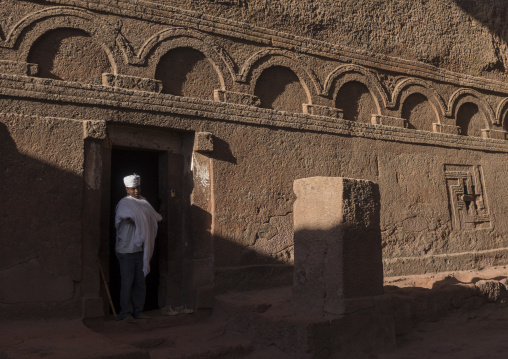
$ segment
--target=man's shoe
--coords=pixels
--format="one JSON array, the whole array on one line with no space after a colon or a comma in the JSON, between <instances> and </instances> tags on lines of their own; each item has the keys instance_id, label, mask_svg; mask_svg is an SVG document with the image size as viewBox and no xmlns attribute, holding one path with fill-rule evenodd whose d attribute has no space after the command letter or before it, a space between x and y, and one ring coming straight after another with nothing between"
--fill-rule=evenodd
<instances>
[{"instance_id":1,"label":"man's shoe","mask_svg":"<svg viewBox=\"0 0 508 359\"><path fill-rule=\"evenodd\" d=\"M143 314L139 313L141 314L139 314L133 317L136 319L151 319L151 317L147 315Z\"/></svg>"}]
</instances>

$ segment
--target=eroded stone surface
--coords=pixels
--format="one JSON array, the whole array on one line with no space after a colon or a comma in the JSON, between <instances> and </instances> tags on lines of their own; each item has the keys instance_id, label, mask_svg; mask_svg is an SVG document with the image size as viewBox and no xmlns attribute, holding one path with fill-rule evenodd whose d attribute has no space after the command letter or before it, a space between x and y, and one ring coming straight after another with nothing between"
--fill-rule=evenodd
<instances>
[{"instance_id":1,"label":"eroded stone surface","mask_svg":"<svg viewBox=\"0 0 508 359\"><path fill-rule=\"evenodd\" d=\"M505 83L505 26L502 20L507 7L503 2L457 1L392 2L388 5L374 1L305 2L289 0L270 3L259 1L215 1L129 2L53 0L48 1L4 1L0 10L0 184L3 189L0 216L4 230L0 244L0 270L9 270L32 258L38 258L42 272L71 278L79 295L92 298L102 295L96 260L98 253L108 271L111 153L116 148L156 151L161 155L161 193L168 219L162 261L165 301L186 299L210 304L213 283L222 291L287 283L293 262L293 180L316 176L360 178L379 183L382 244L385 275L401 275L479 268L508 263L508 215L507 173L508 87ZM212 134L213 144L206 140L199 152L192 144L198 133ZM64 306L71 313L82 302L75 297ZM9 307L11 314L24 308L15 304ZM372 126L372 115L381 120Z\"/></svg>"},{"instance_id":2,"label":"eroded stone surface","mask_svg":"<svg viewBox=\"0 0 508 359\"><path fill-rule=\"evenodd\" d=\"M381 236L379 229L379 197L377 185L371 182L344 178L320 177L312 177L295 181L294 188L296 197L294 208L294 228L295 266L293 284L293 302L304 311L314 311L332 314L342 314L348 311L347 305L354 306L346 300L361 297L370 297L382 294Z\"/></svg>"}]
</instances>

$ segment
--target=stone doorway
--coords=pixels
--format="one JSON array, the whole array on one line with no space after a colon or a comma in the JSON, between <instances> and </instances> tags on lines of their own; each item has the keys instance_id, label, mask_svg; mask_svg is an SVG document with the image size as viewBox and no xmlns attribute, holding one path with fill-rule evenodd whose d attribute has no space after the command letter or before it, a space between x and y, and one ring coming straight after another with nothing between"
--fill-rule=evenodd
<instances>
[{"instance_id":1,"label":"stone doorway","mask_svg":"<svg viewBox=\"0 0 508 359\"><path fill-rule=\"evenodd\" d=\"M118 307L119 285L118 261L114 252L115 235L114 218L115 209L118 202L126 193L122 178L136 171L142 178L142 194L164 218L159 227L155 251L151 264L152 273L147 278L147 297L145 310L151 310L168 306L181 306L207 308L213 306L213 248L211 242L212 206L213 202L210 181L204 183L201 177L204 173L211 177L212 161L206 154L211 150L203 147L202 142L209 143L209 134L158 130L119 125L108 128L108 141L103 148L103 183L101 197L101 236L99 256L117 311ZM108 299L103 282L101 281L100 294L106 314L111 312Z\"/></svg>"},{"instance_id":2,"label":"stone doorway","mask_svg":"<svg viewBox=\"0 0 508 359\"><path fill-rule=\"evenodd\" d=\"M120 199L126 195L122 177L134 173L140 174L142 180L141 187L141 193L155 209L160 212L163 204L159 189L166 186L160 182L163 177L159 175L161 159L165 155L161 152L155 151L142 150L119 148L113 148L111 153L110 214L109 262L110 284L110 289L113 302L118 313L120 307L119 303L120 283L119 265L115 253L115 238L116 234L114 222L116 205ZM160 231L164 229L159 227L159 233L156 239L153 257L150 264L151 270L146 278L147 292L144 310L154 310L160 307L159 299L160 277L160 260L165 260L165 258L161 258L160 239L167 237Z\"/></svg>"}]
</instances>

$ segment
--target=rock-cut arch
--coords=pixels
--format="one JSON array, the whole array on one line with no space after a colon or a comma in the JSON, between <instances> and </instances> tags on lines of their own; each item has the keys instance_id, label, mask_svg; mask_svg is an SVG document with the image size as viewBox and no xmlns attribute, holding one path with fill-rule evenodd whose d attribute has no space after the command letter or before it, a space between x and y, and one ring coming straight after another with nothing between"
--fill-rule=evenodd
<instances>
[{"instance_id":1,"label":"rock-cut arch","mask_svg":"<svg viewBox=\"0 0 508 359\"><path fill-rule=\"evenodd\" d=\"M484 125L485 121L485 117L476 104L472 102L463 102L458 106L456 116L456 124L460 130L460 134L465 136L469 136L482 137L482 131L485 127Z\"/></svg>"},{"instance_id":2,"label":"rock-cut arch","mask_svg":"<svg viewBox=\"0 0 508 359\"><path fill-rule=\"evenodd\" d=\"M407 128L432 132L433 130L433 123L438 123L440 122L437 117L433 108L430 104L428 98L424 95L418 92L415 92L407 96L406 96L402 104L400 117L407 121Z\"/></svg>"},{"instance_id":3,"label":"rock-cut arch","mask_svg":"<svg viewBox=\"0 0 508 359\"><path fill-rule=\"evenodd\" d=\"M220 46L210 37L200 32L192 30L179 28L170 28L160 32L147 39L141 47L136 57L136 62L140 64L146 64L154 77L162 57L172 50L179 48L187 48L192 49L201 53L208 59L217 73L220 80L220 89L224 90L231 89L233 83L236 79L236 72L237 66L225 50Z\"/></svg>"},{"instance_id":4,"label":"rock-cut arch","mask_svg":"<svg viewBox=\"0 0 508 359\"><path fill-rule=\"evenodd\" d=\"M260 99L261 107L282 111L285 111L298 113L303 111L303 103L309 103L309 96L297 74L288 67L275 65L265 68L255 80L254 94Z\"/></svg>"},{"instance_id":5,"label":"rock-cut arch","mask_svg":"<svg viewBox=\"0 0 508 359\"><path fill-rule=\"evenodd\" d=\"M458 126L461 127L462 134L481 136L481 130L486 129L490 130L495 122L495 114L490 105L481 99L481 94L474 90L470 89L459 89L450 97L447 114L448 117L454 118ZM474 123L474 135L470 129L464 131L466 123L470 126ZM466 108L462 108L464 104L468 104ZM471 114L477 110L478 114Z\"/></svg>"},{"instance_id":6,"label":"rock-cut arch","mask_svg":"<svg viewBox=\"0 0 508 359\"><path fill-rule=\"evenodd\" d=\"M37 76L52 79L102 85L102 74L113 72L107 54L103 49L102 46L84 31L70 28L61 28L49 31L39 38L32 46L28 58L28 63L36 63L38 66L38 72Z\"/></svg>"},{"instance_id":7,"label":"rock-cut arch","mask_svg":"<svg viewBox=\"0 0 508 359\"><path fill-rule=\"evenodd\" d=\"M500 103L497 108L496 115L496 121L495 123L502 126L502 128L506 131L508 131L508 98L504 98Z\"/></svg>"},{"instance_id":8,"label":"rock-cut arch","mask_svg":"<svg viewBox=\"0 0 508 359\"><path fill-rule=\"evenodd\" d=\"M106 54L111 65L111 73L118 73L118 66L126 61L129 56L130 47L127 40L123 36L113 25L102 19L91 12L79 8L55 6L43 9L29 14L16 23L10 30L6 36L3 46L9 48L17 48L20 55L20 60L27 61L33 46L37 41L47 33L51 32L58 29L72 29L86 33L98 43Z\"/></svg>"},{"instance_id":9,"label":"rock-cut arch","mask_svg":"<svg viewBox=\"0 0 508 359\"><path fill-rule=\"evenodd\" d=\"M370 123L373 114L379 114L379 107L367 86L364 83L356 81L351 81L342 85L335 95L335 107L343 111L343 117L345 120L356 121L366 123Z\"/></svg>"},{"instance_id":10,"label":"rock-cut arch","mask_svg":"<svg viewBox=\"0 0 508 359\"><path fill-rule=\"evenodd\" d=\"M237 77L239 82L249 83L252 91L257 84L257 80L263 71L271 67L283 67L288 68L297 75L308 97L307 103L312 103L312 98L321 94L322 90L319 80L314 72L307 65L302 59L292 52L278 49L271 48L263 50L257 52L245 61Z\"/></svg>"},{"instance_id":11,"label":"rock-cut arch","mask_svg":"<svg viewBox=\"0 0 508 359\"><path fill-rule=\"evenodd\" d=\"M178 96L197 98L208 100L213 100L214 96L214 90L224 88L224 83L219 73L214 65L202 52L190 47L178 47L170 50L161 57L158 62L155 73L154 78L162 82L162 92Z\"/></svg>"},{"instance_id":12,"label":"rock-cut arch","mask_svg":"<svg viewBox=\"0 0 508 359\"><path fill-rule=\"evenodd\" d=\"M427 82L423 80L414 78L408 78L399 81L396 85L392 95L392 106L399 109L401 117L408 119L411 127L411 119L407 118L410 114L413 118L413 128L432 131L432 123L442 123L446 113L446 106L444 101L437 91ZM417 119L417 116L425 117ZM420 125L415 126L416 122Z\"/></svg>"},{"instance_id":13,"label":"rock-cut arch","mask_svg":"<svg viewBox=\"0 0 508 359\"><path fill-rule=\"evenodd\" d=\"M340 106L341 101L341 95L346 92L347 88L350 87L359 94L358 98L370 96L375 106L375 113L369 114L384 114L386 107L389 102L388 97L381 84L373 72L360 66L359 65L342 65L333 70L327 77L323 90L323 95L334 100L335 104ZM357 102L360 103L361 99Z\"/></svg>"}]
</instances>

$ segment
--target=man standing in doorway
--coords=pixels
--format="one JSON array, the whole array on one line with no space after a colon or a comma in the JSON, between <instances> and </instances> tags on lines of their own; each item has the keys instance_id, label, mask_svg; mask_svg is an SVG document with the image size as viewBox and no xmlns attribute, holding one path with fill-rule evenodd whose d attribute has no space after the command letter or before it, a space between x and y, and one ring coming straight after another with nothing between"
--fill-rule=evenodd
<instances>
[{"instance_id":1,"label":"man standing in doorway","mask_svg":"<svg viewBox=\"0 0 508 359\"><path fill-rule=\"evenodd\" d=\"M151 318L142 313L145 301L146 291L145 278L150 270L150 260L152 256L159 223L162 219L161 215L155 211L145 198L141 196L140 181L140 175L134 174L123 178L127 194L117 205L115 218L116 236L116 242L115 251L120 264L121 285L120 296L120 302L121 310L118 319L132 321L136 319L147 319Z\"/></svg>"}]
</instances>

